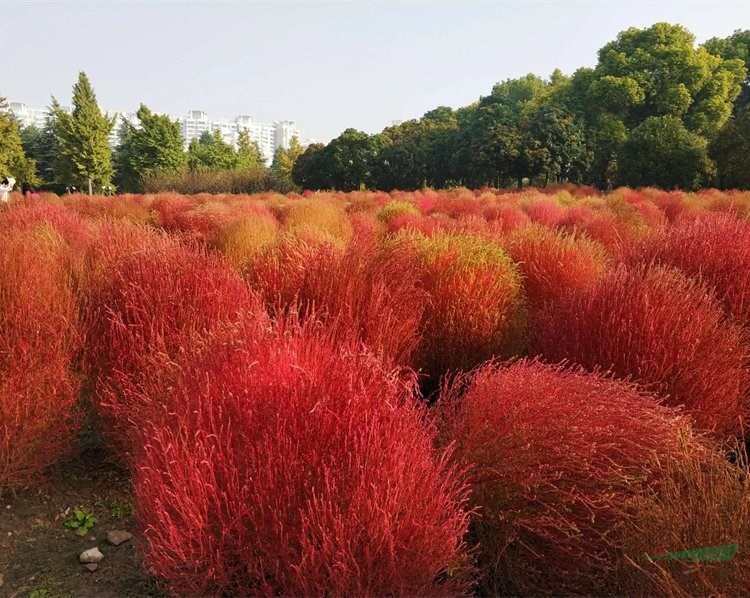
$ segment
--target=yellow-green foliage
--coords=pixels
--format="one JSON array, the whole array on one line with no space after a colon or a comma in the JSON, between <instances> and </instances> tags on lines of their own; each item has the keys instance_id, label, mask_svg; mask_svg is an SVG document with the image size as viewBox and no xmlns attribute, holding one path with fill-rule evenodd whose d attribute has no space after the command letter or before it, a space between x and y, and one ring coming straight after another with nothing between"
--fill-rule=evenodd
<instances>
[{"instance_id":1,"label":"yellow-green foliage","mask_svg":"<svg viewBox=\"0 0 750 598\"><path fill-rule=\"evenodd\" d=\"M386 224L387 224L397 217L405 214L417 216L421 214L418 208L413 203L406 201L393 201L380 208L377 213L377 219Z\"/></svg>"},{"instance_id":2,"label":"yellow-green foliage","mask_svg":"<svg viewBox=\"0 0 750 598\"><path fill-rule=\"evenodd\" d=\"M351 239L353 232L352 226L341 204L316 199L312 200L299 200L289 204L284 219L284 230L291 233L296 234L300 229L309 230L317 230L337 240L347 242Z\"/></svg>"},{"instance_id":3,"label":"yellow-green foliage","mask_svg":"<svg viewBox=\"0 0 750 598\"><path fill-rule=\"evenodd\" d=\"M260 252L274 242L277 236L279 226L276 220L269 214L251 214L238 220L219 233L215 243L216 248L227 257L230 262L241 271L246 269L251 260Z\"/></svg>"},{"instance_id":4,"label":"yellow-green foliage","mask_svg":"<svg viewBox=\"0 0 750 598\"><path fill-rule=\"evenodd\" d=\"M421 263L423 283L431 298L422 326L423 341L418 365L434 377L450 371L469 369L492 357L510 358L523 350L526 316L520 274L517 267L497 243L477 236L441 232L429 237L416 233L401 233L391 242L411 244L418 255Z\"/></svg>"},{"instance_id":5,"label":"yellow-green foliage","mask_svg":"<svg viewBox=\"0 0 750 598\"><path fill-rule=\"evenodd\" d=\"M561 190L554 194L554 198L560 205L564 206L568 206L573 205L581 201L580 200L572 196L569 191L565 190Z\"/></svg>"}]
</instances>

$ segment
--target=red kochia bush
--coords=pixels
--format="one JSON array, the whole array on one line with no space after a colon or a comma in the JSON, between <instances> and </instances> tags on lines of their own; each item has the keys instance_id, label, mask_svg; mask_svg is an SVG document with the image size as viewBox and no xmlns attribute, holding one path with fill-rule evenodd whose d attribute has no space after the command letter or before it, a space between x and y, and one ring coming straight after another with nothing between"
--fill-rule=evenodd
<instances>
[{"instance_id":1,"label":"red kochia bush","mask_svg":"<svg viewBox=\"0 0 750 598\"><path fill-rule=\"evenodd\" d=\"M747 346L741 328L726 322L719 303L703 286L674 270L658 267L620 268L604 275L596 286L580 290L560 299L553 309L547 311L538 323L532 348L552 361L568 359L587 368L611 369L617 377L628 377L665 397L667 404L685 406L699 427L721 437L739 432L741 421L748 416L748 394Z\"/></svg>"},{"instance_id":2,"label":"red kochia bush","mask_svg":"<svg viewBox=\"0 0 750 598\"><path fill-rule=\"evenodd\" d=\"M321 267L310 269L303 290L302 299L312 306L317 317L324 320L327 327L341 338L359 339L386 363L396 365L410 365L421 342L420 326L429 298L420 284L418 259L404 247L383 248L377 239L361 235L354 238L343 253Z\"/></svg>"},{"instance_id":3,"label":"red kochia bush","mask_svg":"<svg viewBox=\"0 0 750 598\"><path fill-rule=\"evenodd\" d=\"M750 329L750 221L739 220L731 214L707 213L692 221L682 221L669 228L662 229L651 236L632 252L630 259L634 261L654 261L677 268L689 275L701 277L706 284L714 289L729 313Z\"/></svg>"},{"instance_id":4,"label":"red kochia bush","mask_svg":"<svg viewBox=\"0 0 750 598\"><path fill-rule=\"evenodd\" d=\"M413 396L412 386L382 370L377 360L345 343L315 336L309 327L302 331L285 331L269 342L259 341L252 330L249 340L220 338L181 364L180 374L169 387L170 405L144 434L136 464L134 485L137 510L146 541L145 562L174 595L216 596L257 595L323 596L459 595L467 589L468 558L463 538L467 528L466 489L456 469L447 465L448 454L433 449L434 436ZM161 395L165 389L153 383L147 391Z\"/></svg>"},{"instance_id":5,"label":"red kochia bush","mask_svg":"<svg viewBox=\"0 0 750 598\"><path fill-rule=\"evenodd\" d=\"M0 489L31 483L47 466L66 455L72 449L77 420L75 409L80 383L71 370L78 341L76 306L68 268L69 248L48 224L18 232L3 230L0 236Z\"/></svg>"},{"instance_id":6,"label":"red kochia bush","mask_svg":"<svg viewBox=\"0 0 750 598\"><path fill-rule=\"evenodd\" d=\"M688 421L632 385L574 369L524 360L510 365L490 363L444 387L439 404L443 423L442 438L455 444L454 457L460 465L470 465L471 505L479 508L472 527L473 539L479 542L479 564L484 575L483 593L500 592L504 595L532 595L601 594L617 563L618 550L613 534L625 521L624 500L651 481L657 459L678 452L683 434L689 436Z\"/></svg>"},{"instance_id":7,"label":"red kochia bush","mask_svg":"<svg viewBox=\"0 0 750 598\"><path fill-rule=\"evenodd\" d=\"M606 252L601 245L584 237L565 234L537 225L517 230L504 239L503 246L517 264L523 276L523 287L529 303L535 311L569 291L594 284L603 273L607 264Z\"/></svg>"},{"instance_id":8,"label":"red kochia bush","mask_svg":"<svg viewBox=\"0 0 750 598\"><path fill-rule=\"evenodd\" d=\"M41 226L46 226L53 230L68 247L70 251L63 251L63 256L72 279L73 291L80 292L85 273L84 257L93 237L90 225L74 212L62 206L50 204L39 200L24 200L24 203L12 205L6 210L0 212L0 230L32 233Z\"/></svg>"},{"instance_id":9,"label":"red kochia bush","mask_svg":"<svg viewBox=\"0 0 750 598\"><path fill-rule=\"evenodd\" d=\"M87 369L94 383L101 422L113 449L128 450L132 434L131 425L137 427L147 418L151 406L131 402L129 393L146 379L160 374L148 357L157 355L165 364L187 349L202 336L250 312L262 320L265 313L237 273L221 259L167 238L147 235L144 239L154 244L133 245L130 252L126 243L122 254L103 260L108 264L90 291L84 306L87 339L85 357Z\"/></svg>"}]
</instances>

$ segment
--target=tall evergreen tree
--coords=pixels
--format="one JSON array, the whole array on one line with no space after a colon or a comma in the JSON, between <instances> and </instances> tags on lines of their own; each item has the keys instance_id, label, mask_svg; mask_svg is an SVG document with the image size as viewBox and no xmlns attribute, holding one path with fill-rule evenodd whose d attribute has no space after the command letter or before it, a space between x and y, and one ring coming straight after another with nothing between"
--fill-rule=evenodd
<instances>
[{"instance_id":1,"label":"tall evergreen tree","mask_svg":"<svg viewBox=\"0 0 750 598\"><path fill-rule=\"evenodd\" d=\"M295 135L291 140L289 148L286 149L280 146L276 148L271 168L272 171L278 178L290 181L292 180L292 170L297 159L304 153L304 149Z\"/></svg>"},{"instance_id":2,"label":"tall evergreen tree","mask_svg":"<svg viewBox=\"0 0 750 598\"><path fill-rule=\"evenodd\" d=\"M36 165L34 161L26 156L22 143L19 124L13 114L9 112L5 98L0 97L0 178L8 176L16 179L18 183L27 182L34 185L38 183L36 175Z\"/></svg>"},{"instance_id":3,"label":"tall evergreen tree","mask_svg":"<svg viewBox=\"0 0 750 598\"><path fill-rule=\"evenodd\" d=\"M24 150L27 156L36 162L37 172L42 182L47 184L56 182L56 175L55 166L59 150L57 139L54 132L54 125L50 116L47 117L44 127L40 129L33 125L25 127L21 130L21 137Z\"/></svg>"},{"instance_id":4,"label":"tall evergreen tree","mask_svg":"<svg viewBox=\"0 0 750 598\"><path fill-rule=\"evenodd\" d=\"M93 193L93 184L104 186L110 185L113 173L112 154L108 139L116 119L105 116L99 108L93 89L85 72L80 72L77 83L73 87L72 114L63 110L57 101L53 96L51 110L55 123L55 132L58 139L60 155L58 175L63 183L77 184L82 181L87 182L89 194Z\"/></svg>"},{"instance_id":5,"label":"tall evergreen tree","mask_svg":"<svg viewBox=\"0 0 750 598\"><path fill-rule=\"evenodd\" d=\"M245 170L264 166L265 161L260 148L257 142L250 139L248 128L244 128L239 132L237 143L238 146L237 151L238 161L237 168Z\"/></svg>"}]
</instances>

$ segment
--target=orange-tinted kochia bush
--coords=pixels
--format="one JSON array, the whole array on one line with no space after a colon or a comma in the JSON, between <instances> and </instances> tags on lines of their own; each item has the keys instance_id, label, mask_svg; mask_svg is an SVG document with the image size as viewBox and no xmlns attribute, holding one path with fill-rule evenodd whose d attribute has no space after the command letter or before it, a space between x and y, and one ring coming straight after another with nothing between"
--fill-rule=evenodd
<instances>
[{"instance_id":1,"label":"orange-tinted kochia bush","mask_svg":"<svg viewBox=\"0 0 750 598\"><path fill-rule=\"evenodd\" d=\"M25 228L22 232L5 229L0 234L0 487L15 487L34 482L47 466L64 457L72 450L77 426L76 406L80 384L73 371L79 336L77 312L68 264L70 249L50 225Z\"/></svg>"},{"instance_id":2,"label":"orange-tinted kochia bush","mask_svg":"<svg viewBox=\"0 0 750 598\"><path fill-rule=\"evenodd\" d=\"M517 354L523 349L525 328L525 309L520 276L517 267L499 245L489 240L469 235L438 233L428 238L416 233L403 233L392 240L392 247L411 247L418 257L421 270L421 283L429 296L422 324L422 343L414 363L435 379L450 370L468 369L494 356L506 358Z\"/></svg>"},{"instance_id":3,"label":"orange-tinted kochia bush","mask_svg":"<svg viewBox=\"0 0 750 598\"><path fill-rule=\"evenodd\" d=\"M684 405L699 427L722 438L739 432L742 421L748 417L748 393L747 344L741 328L726 322L720 304L704 286L674 270L661 267L641 267L630 269L621 267L602 276L597 285L577 291L560 299L538 322L534 336L533 349L552 362L568 359L589 369L610 369L618 377L629 378L664 397L669 405Z\"/></svg>"},{"instance_id":4,"label":"orange-tinted kochia bush","mask_svg":"<svg viewBox=\"0 0 750 598\"><path fill-rule=\"evenodd\" d=\"M536 225L516 230L503 240L503 246L519 268L523 277L523 287L530 306L536 311L569 291L593 285L604 272L608 261L605 250L601 245L582 236L574 236Z\"/></svg>"},{"instance_id":5,"label":"orange-tinted kochia bush","mask_svg":"<svg viewBox=\"0 0 750 598\"><path fill-rule=\"evenodd\" d=\"M408 384L383 370L378 361L349 343L315 336L311 326L302 331L287 330L269 341L258 341L254 331L245 337L220 338L181 363L180 374L170 386L171 405L143 435L142 449L136 459L135 492L138 514L146 542L145 562L174 595L225 596L229 595L358 596L411 595L457 595L467 590L469 563L463 537L467 529L466 490L457 470L446 464L448 455L433 449L434 432L426 423ZM158 384L151 384L144 392L163 393Z\"/></svg>"},{"instance_id":6,"label":"orange-tinted kochia bush","mask_svg":"<svg viewBox=\"0 0 750 598\"><path fill-rule=\"evenodd\" d=\"M478 508L469 538L479 543L479 566L483 575L482 592L506 595L601 595L616 568L619 546L613 533L627 521L623 502L653 480L657 458L663 458L680 449L681 434L690 435L688 421L632 385L575 369L526 360L510 364L487 363L443 388L440 400L443 441L455 443L454 457L460 465L470 465L471 505Z\"/></svg>"}]
</instances>

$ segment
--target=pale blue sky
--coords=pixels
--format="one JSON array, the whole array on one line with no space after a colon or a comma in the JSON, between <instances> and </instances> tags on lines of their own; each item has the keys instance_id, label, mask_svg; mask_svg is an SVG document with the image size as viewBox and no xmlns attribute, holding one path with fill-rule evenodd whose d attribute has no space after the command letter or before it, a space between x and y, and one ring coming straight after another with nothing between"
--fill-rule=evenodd
<instances>
[{"instance_id":1,"label":"pale blue sky","mask_svg":"<svg viewBox=\"0 0 750 598\"><path fill-rule=\"evenodd\" d=\"M414 118L441 104L459 108L489 93L494 82L532 72L547 77L557 66L570 75L579 66L594 66L598 49L629 26L646 27L660 20L682 24L695 34L698 42L750 27L750 2L623 1L619 2L274 2L13 2L0 2L4 30L0 34L0 95L38 107L48 106L51 93L67 104L78 72L84 70L92 81L101 106L117 110L135 110L141 101L157 111L179 116L191 109L203 109L215 116L229 118L244 112L260 120L295 119L304 136L327 141L349 126L376 133L393 120Z\"/></svg>"}]
</instances>

